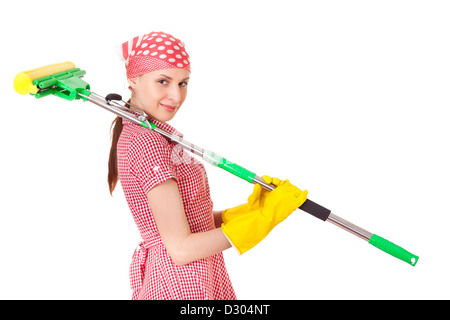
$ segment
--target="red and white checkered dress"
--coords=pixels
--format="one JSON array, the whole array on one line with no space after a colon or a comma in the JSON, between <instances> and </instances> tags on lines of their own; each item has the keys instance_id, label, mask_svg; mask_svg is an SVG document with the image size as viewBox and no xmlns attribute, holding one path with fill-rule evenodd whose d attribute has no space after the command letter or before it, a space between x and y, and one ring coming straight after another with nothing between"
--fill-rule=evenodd
<instances>
[{"instance_id":1,"label":"red and white checkered dress","mask_svg":"<svg viewBox=\"0 0 450 320\"><path fill-rule=\"evenodd\" d=\"M162 242L146 196L147 192L156 185L170 179L176 179L191 232L204 232L215 228L212 212L213 204L211 199L208 181L205 169L201 162L191 156L175 143L167 141L163 136L123 119L123 129L117 147L119 178L133 217L143 240L134 252L130 269L130 279L133 292L132 299L214 299L219 300L236 299L235 293L229 278L225 265L222 253L198 260L183 266L175 265ZM157 126L177 135L183 136L170 125L154 121Z\"/></svg>"}]
</instances>

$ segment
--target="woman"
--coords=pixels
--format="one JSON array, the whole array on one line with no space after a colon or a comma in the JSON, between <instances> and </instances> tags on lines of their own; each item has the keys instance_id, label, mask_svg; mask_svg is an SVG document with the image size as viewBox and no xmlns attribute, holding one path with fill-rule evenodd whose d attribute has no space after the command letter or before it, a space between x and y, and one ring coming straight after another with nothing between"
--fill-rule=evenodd
<instances>
[{"instance_id":1,"label":"woman","mask_svg":"<svg viewBox=\"0 0 450 320\"><path fill-rule=\"evenodd\" d=\"M133 217L143 239L134 253L130 270L130 276L133 292L132 299L237 299L223 261L222 251L234 246L240 253L247 251L264 238L276 224L283 220L306 200L307 191L302 191L285 181L265 176L265 181L279 186L272 192L265 192L257 184L247 204L214 213L206 172L202 164L174 144L157 133L116 117L113 123L113 136L110 154L108 181L111 193L119 179ZM122 44L123 54L126 63L127 77L131 92L130 107L136 106L144 110L156 125L176 135L183 136L167 123L175 116L185 100L190 76L190 61L183 42L164 32L153 32L136 38Z\"/></svg>"}]
</instances>

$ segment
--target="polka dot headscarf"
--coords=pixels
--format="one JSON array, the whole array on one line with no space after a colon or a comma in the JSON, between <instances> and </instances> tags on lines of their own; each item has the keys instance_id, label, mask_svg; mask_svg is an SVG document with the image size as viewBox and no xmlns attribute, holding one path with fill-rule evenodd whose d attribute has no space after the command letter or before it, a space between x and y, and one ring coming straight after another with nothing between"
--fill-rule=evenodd
<instances>
[{"instance_id":1,"label":"polka dot headscarf","mask_svg":"<svg viewBox=\"0 0 450 320\"><path fill-rule=\"evenodd\" d=\"M127 78L133 78L156 70L182 68L190 71L190 60L183 42L169 34L162 32L152 32L147 34L136 37L122 44L122 53L125 63L127 74Z\"/></svg>"}]
</instances>

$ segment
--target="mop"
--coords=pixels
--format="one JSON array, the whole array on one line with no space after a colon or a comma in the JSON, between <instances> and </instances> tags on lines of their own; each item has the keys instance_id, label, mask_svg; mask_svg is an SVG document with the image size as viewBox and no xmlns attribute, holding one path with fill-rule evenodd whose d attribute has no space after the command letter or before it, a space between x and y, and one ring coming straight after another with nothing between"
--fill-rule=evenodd
<instances>
[{"instance_id":1,"label":"mop","mask_svg":"<svg viewBox=\"0 0 450 320\"><path fill-rule=\"evenodd\" d=\"M258 184L265 189L270 191L274 190L275 186L268 184L258 175L212 151L204 149L162 129L152 123L147 114L143 110L124 101L120 95L113 93L103 97L91 91L89 84L82 79L87 72L78 68L71 62L67 61L38 68L18 73L14 81L14 90L23 96L29 94L38 99L49 95L53 95L69 101L77 100L88 101L109 111L124 119L153 131L178 144L184 149L193 153L212 165L220 168L252 184ZM308 199L298 208L317 218L335 225L362 239L377 248L413 266L417 264L419 257L411 253L399 246L334 214L328 209Z\"/></svg>"}]
</instances>

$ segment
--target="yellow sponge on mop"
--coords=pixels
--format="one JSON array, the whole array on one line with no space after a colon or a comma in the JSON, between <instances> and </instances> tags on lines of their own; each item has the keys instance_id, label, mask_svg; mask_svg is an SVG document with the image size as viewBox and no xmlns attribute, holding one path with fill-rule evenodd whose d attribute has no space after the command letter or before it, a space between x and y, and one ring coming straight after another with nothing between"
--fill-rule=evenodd
<instances>
[{"instance_id":1,"label":"yellow sponge on mop","mask_svg":"<svg viewBox=\"0 0 450 320\"><path fill-rule=\"evenodd\" d=\"M39 90L37 86L33 85L33 80L41 78L49 75L68 70L75 68L75 64L71 62L67 61L67 62L53 64L27 71L21 72L17 74L14 80L14 88L17 93L24 95L31 93L36 94Z\"/></svg>"}]
</instances>

